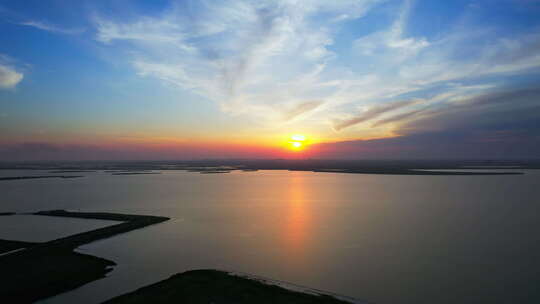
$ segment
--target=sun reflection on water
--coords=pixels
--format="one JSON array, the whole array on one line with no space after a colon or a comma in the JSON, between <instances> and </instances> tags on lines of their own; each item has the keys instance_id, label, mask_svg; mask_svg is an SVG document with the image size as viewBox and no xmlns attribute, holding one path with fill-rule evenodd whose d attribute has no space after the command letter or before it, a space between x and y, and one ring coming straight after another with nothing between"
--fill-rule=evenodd
<instances>
[{"instance_id":1,"label":"sun reflection on water","mask_svg":"<svg viewBox=\"0 0 540 304\"><path fill-rule=\"evenodd\" d=\"M307 249L310 237L310 228L311 220L308 203L306 196L306 189L304 183L305 176L301 173L294 173L290 180L285 222L284 238L285 251L287 262L298 265L301 264L305 264L307 253Z\"/></svg>"}]
</instances>

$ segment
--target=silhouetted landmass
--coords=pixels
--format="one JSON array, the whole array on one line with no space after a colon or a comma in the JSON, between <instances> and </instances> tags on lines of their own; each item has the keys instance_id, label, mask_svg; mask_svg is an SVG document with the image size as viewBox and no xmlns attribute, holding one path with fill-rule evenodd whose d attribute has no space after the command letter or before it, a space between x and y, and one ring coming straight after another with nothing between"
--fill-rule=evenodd
<instances>
[{"instance_id":1,"label":"silhouetted landmass","mask_svg":"<svg viewBox=\"0 0 540 304\"><path fill-rule=\"evenodd\" d=\"M0 303L29 303L73 289L100 278L104 277L115 263L105 259L79 253L72 251L77 247L81 245L168 220L166 217L104 213L72 212L61 210L43 211L34 214L39 215L122 221L122 223L42 243L35 244L26 249L0 256Z\"/></svg>"},{"instance_id":2,"label":"silhouetted landmass","mask_svg":"<svg viewBox=\"0 0 540 304\"><path fill-rule=\"evenodd\" d=\"M84 173L97 172L94 170L54 170L52 171L47 172L49 173Z\"/></svg>"},{"instance_id":3,"label":"silhouetted landmass","mask_svg":"<svg viewBox=\"0 0 540 304\"><path fill-rule=\"evenodd\" d=\"M169 279L141 288L133 292L117 297L103 303L106 304L135 304L152 303L156 304L175 303L191 303L250 304L254 303L261 304L279 303L290 304L339 304L352 303L327 295L321 294L319 295L294 291L278 286L264 283L260 281L216 270L193 270L171 276Z\"/></svg>"},{"instance_id":4,"label":"silhouetted landmass","mask_svg":"<svg viewBox=\"0 0 540 304\"><path fill-rule=\"evenodd\" d=\"M0 257L0 263L2 270L0 282L2 286L0 290L0 303L31 303L76 288L93 281L104 277L115 263L108 260L71 251L64 248L43 248L39 245L30 248Z\"/></svg>"},{"instance_id":5,"label":"silhouetted landmass","mask_svg":"<svg viewBox=\"0 0 540 304\"><path fill-rule=\"evenodd\" d=\"M112 173L112 175L139 175L156 174L162 174L159 172L114 172L116 173Z\"/></svg>"},{"instance_id":6,"label":"silhouetted landmass","mask_svg":"<svg viewBox=\"0 0 540 304\"><path fill-rule=\"evenodd\" d=\"M0 169L68 170L101 170L112 173L155 171L170 170L183 170L195 172L206 172L217 171L223 173L235 170L247 171L266 170L286 170L372 174L426 175L488 175L504 173L521 174L515 169L540 169L540 160L403 160L322 160L312 159L290 160L283 159L247 160L230 159L226 160L169 161L96 161L74 162L25 162L16 163L0 162ZM440 171L449 169L461 172ZM472 169L485 169L481 172Z\"/></svg>"},{"instance_id":7,"label":"silhouetted landmass","mask_svg":"<svg viewBox=\"0 0 540 304\"><path fill-rule=\"evenodd\" d=\"M25 242L10 240L1 240L0 238L0 254L15 250L22 248L28 248L38 243Z\"/></svg>"},{"instance_id":8,"label":"silhouetted landmass","mask_svg":"<svg viewBox=\"0 0 540 304\"><path fill-rule=\"evenodd\" d=\"M0 212L0 216L7 216L14 215L17 213L13 212Z\"/></svg>"},{"instance_id":9,"label":"silhouetted landmass","mask_svg":"<svg viewBox=\"0 0 540 304\"><path fill-rule=\"evenodd\" d=\"M394 168L384 168L380 169L358 169L354 170L340 169L316 169L311 171L318 172L343 173L362 174L375 174L398 175L454 175L458 176L467 175L520 175L524 173L520 172L482 172L460 171L453 172L453 171L419 170L404 169Z\"/></svg>"},{"instance_id":10,"label":"silhouetted landmass","mask_svg":"<svg viewBox=\"0 0 540 304\"><path fill-rule=\"evenodd\" d=\"M234 170L236 170L239 168L232 166L201 166L195 167L191 166L188 166L181 169L190 172L198 172L202 174L214 174L225 173L229 173Z\"/></svg>"},{"instance_id":11,"label":"silhouetted landmass","mask_svg":"<svg viewBox=\"0 0 540 304\"><path fill-rule=\"evenodd\" d=\"M64 246L74 248L97 240L107 238L122 233L141 228L154 224L169 220L169 218L157 216L135 215L108 213L82 212L71 212L63 210L54 210L50 211L42 211L34 213L36 215L40 215L64 217L94 219L117 221L122 221L122 223L90 231L77 234L51 241L45 244L55 245L56 243L60 243Z\"/></svg>"},{"instance_id":12,"label":"silhouetted landmass","mask_svg":"<svg viewBox=\"0 0 540 304\"><path fill-rule=\"evenodd\" d=\"M200 172L198 173L205 174L216 174L225 173L229 173L232 171L220 170L202 170L197 172Z\"/></svg>"},{"instance_id":13,"label":"silhouetted landmass","mask_svg":"<svg viewBox=\"0 0 540 304\"><path fill-rule=\"evenodd\" d=\"M108 170L104 170L105 173L123 173L140 172L151 172L151 170L142 169L132 168L133 169L127 168L123 168L125 169Z\"/></svg>"},{"instance_id":14,"label":"silhouetted landmass","mask_svg":"<svg viewBox=\"0 0 540 304\"><path fill-rule=\"evenodd\" d=\"M7 177L0 177L0 181L17 180L31 179L50 178L73 178L84 177L82 176L54 176L50 175L52 176L25 176Z\"/></svg>"}]
</instances>

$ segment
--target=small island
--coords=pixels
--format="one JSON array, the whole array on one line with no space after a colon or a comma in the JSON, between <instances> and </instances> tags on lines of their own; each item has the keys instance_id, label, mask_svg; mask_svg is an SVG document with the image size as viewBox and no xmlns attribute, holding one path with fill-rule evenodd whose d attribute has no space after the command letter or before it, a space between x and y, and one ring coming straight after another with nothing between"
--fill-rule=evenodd
<instances>
[{"instance_id":1,"label":"small island","mask_svg":"<svg viewBox=\"0 0 540 304\"><path fill-rule=\"evenodd\" d=\"M167 279L104 302L103 304L136 304L151 303L155 304L178 303L207 303L264 304L279 303L302 304L342 304L361 303L351 298L351 301L339 299L331 295L314 293L309 293L290 290L267 282L218 270L193 270L174 275Z\"/></svg>"}]
</instances>

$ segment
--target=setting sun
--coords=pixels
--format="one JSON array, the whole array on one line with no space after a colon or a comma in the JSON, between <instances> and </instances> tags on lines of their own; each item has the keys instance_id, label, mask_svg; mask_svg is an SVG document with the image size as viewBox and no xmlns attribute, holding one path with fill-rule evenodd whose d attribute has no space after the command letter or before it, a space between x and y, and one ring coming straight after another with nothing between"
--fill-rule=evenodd
<instances>
[{"instance_id":1,"label":"setting sun","mask_svg":"<svg viewBox=\"0 0 540 304\"><path fill-rule=\"evenodd\" d=\"M290 144L290 149L297 151L302 150L305 146L306 136L299 134L295 134L290 137L289 145Z\"/></svg>"}]
</instances>

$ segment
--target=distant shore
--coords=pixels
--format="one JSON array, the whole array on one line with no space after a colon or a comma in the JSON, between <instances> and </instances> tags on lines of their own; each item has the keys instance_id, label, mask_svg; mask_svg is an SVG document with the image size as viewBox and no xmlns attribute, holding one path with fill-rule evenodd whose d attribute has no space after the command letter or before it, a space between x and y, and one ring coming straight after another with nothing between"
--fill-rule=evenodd
<instances>
[{"instance_id":1,"label":"distant shore","mask_svg":"<svg viewBox=\"0 0 540 304\"><path fill-rule=\"evenodd\" d=\"M79 176L54 175L48 175L46 176L22 176L4 177L0 177L0 181L17 180L34 179L53 178L64 178L62 179L69 178L79 178L84 176L77 175Z\"/></svg>"},{"instance_id":2,"label":"distant shore","mask_svg":"<svg viewBox=\"0 0 540 304\"><path fill-rule=\"evenodd\" d=\"M49 172L68 173L98 171L119 175L160 174L159 171L178 170L207 174L220 173L228 173L234 171L282 170L341 173L366 174L411 175L511 175L524 174L518 170L526 170L540 169L540 160L505 161L477 160L329 160L303 159L297 160L275 159L265 160L211 160L189 161L115 161L47 162L0 162L0 169L48 170ZM46 178L44 177L5 177L0 179ZM445 171L447 170L460 170L458 171ZM62 176L66 178L75 176Z\"/></svg>"}]
</instances>

